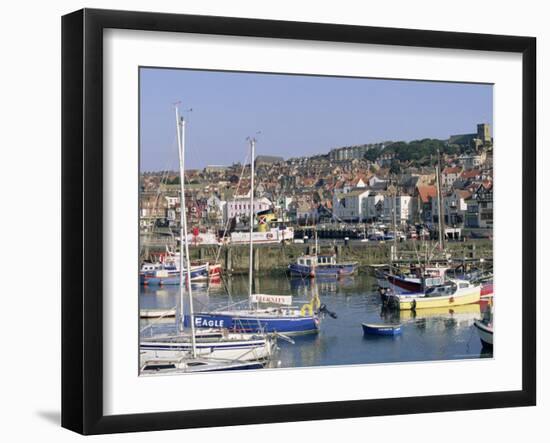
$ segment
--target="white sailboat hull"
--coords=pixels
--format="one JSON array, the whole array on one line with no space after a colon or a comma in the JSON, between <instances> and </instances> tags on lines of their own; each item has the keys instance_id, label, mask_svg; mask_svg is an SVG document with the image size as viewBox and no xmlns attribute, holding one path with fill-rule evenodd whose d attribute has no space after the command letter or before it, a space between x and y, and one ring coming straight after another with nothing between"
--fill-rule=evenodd
<instances>
[{"instance_id":1,"label":"white sailboat hull","mask_svg":"<svg viewBox=\"0 0 550 443\"><path fill-rule=\"evenodd\" d=\"M484 347L493 348L493 328L483 323L482 321L476 320L474 324L477 330L481 341Z\"/></svg>"},{"instance_id":2,"label":"white sailboat hull","mask_svg":"<svg viewBox=\"0 0 550 443\"><path fill-rule=\"evenodd\" d=\"M211 340L205 340L197 339L196 344L196 355L200 357L206 357L220 359L245 361L260 360L265 360L270 359L276 348L274 342L269 338L249 338L244 335L250 335L244 333L242 337L234 338L226 338ZM187 353L191 353L192 349L192 345L187 335L180 338L168 338L164 339L160 338L143 339L140 344L140 353L145 360L150 360L158 358L178 358Z\"/></svg>"}]
</instances>

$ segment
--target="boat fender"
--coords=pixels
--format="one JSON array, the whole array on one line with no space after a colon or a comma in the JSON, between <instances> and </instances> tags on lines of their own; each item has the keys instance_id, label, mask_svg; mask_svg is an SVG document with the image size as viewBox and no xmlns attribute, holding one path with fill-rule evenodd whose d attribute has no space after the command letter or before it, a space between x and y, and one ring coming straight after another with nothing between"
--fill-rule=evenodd
<instances>
[{"instance_id":1,"label":"boat fender","mask_svg":"<svg viewBox=\"0 0 550 443\"><path fill-rule=\"evenodd\" d=\"M417 306L416 300L413 300L411 303L411 309L414 310L416 309L416 304Z\"/></svg>"},{"instance_id":2,"label":"boat fender","mask_svg":"<svg viewBox=\"0 0 550 443\"><path fill-rule=\"evenodd\" d=\"M300 312L302 316L311 315L309 316L313 315L313 309L311 304L307 304L303 305L300 311ZM308 312L308 314L305 313Z\"/></svg>"},{"instance_id":3,"label":"boat fender","mask_svg":"<svg viewBox=\"0 0 550 443\"><path fill-rule=\"evenodd\" d=\"M455 299L454 301L454 297L450 297L449 302L450 303L454 303Z\"/></svg>"}]
</instances>

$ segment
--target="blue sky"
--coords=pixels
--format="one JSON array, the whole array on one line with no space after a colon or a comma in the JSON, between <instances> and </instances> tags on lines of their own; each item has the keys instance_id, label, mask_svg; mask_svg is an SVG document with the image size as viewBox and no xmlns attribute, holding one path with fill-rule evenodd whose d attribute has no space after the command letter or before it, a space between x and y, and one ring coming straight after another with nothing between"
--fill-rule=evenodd
<instances>
[{"instance_id":1,"label":"blue sky","mask_svg":"<svg viewBox=\"0 0 550 443\"><path fill-rule=\"evenodd\" d=\"M207 165L226 165L244 160L248 149L246 137L259 131L257 154L278 155L286 158L327 152L335 147L391 140L395 141L425 138L447 138L452 134L476 132L476 123L492 123L493 90L491 85L311 76L142 68L140 75L140 105L141 171L177 169L177 154L173 103L181 101L181 109L193 108L193 112L187 114L186 160L188 168L202 168Z\"/></svg>"}]
</instances>

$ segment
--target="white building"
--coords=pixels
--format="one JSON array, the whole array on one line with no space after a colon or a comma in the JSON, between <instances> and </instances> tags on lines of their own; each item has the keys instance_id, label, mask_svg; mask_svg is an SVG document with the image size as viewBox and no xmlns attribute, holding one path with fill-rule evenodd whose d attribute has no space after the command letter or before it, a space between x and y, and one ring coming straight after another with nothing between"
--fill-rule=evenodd
<instances>
[{"instance_id":1,"label":"white building","mask_svg":"<svg viewBox=\"0 0 550 443\"><path fill-rule=\"evenodd\" d=\"M451 225L462 225L465 219L465 215L467 211L467 205L466 201L470 198L471 194L465 190L455 190L455 191L443 197L443 205L442 209L445 223ZM433 222L437 221L438 209L438 200L437 195L432 199L432 206Z\"/></svg>"},{"instance_id":2,"label":"white building","mask_svg":"<svg viewBox=\"0 0 550 443\"><path fill-rule=\"evenodd\" d=\"M177 206L179 206L179 196L165 196L165 200L166 198L168 208L174 208Z\"/></svg>"},{"instance_id":3,"label":"white building","mask_svg":"<svg viewBox=\"0 0 550 443\"><path fill-rule=\"evenodd\" d=\"M224 209L226 202L222 200L214 194L208 198L207 203L207 209L206 207L208 218L212 221L217 222L223 220Z\"/></svg>"},{"instance_id":4,"label":"white building","mask_svg":"<svg viewBox=\"0 0 550 443\"><path fill-rule=\"evenodd\" d=\"M385 197L383 193L370 193L367 197L362 209L363 210L362 215L363 220L370 220L379 219L383 213L383 203Z\"/></svg>"},{"instance_id":5,"label":"white building","mask_svg":"<svg viewBox=\"0 0 550 443\"><path fill-rule=\"evenodd\" d=\"M236 218L237 223L243 215L248 218L250 211L250 199L248 198L240 197L233 200L227 201L224 207L224 223L229 219ZM271 201L264 197L260 198L255 198L253 204L253 210L255 214L273 207Z\"/></svg>"},{"instance_id":6,"label":"white building","mask_svg":"<svg viewBox=\"0 0 550 443\"><path fill-rule=\"evenodd\" d=\"M479 154L465 154L461 155L458 159L459 161L466 170L474 169L480 166L485 162L486 158L486 154L487 153L483 152Z\"/></svg>"},{"instance_id":7,"label":"white building","mask_svg":"<svg viewBox=\"0 0 550 443\"><path fill-rule=\"evenodd\" d=\"M395 208L395 217L397 223L403 223L412 221L412 197L407 195L399 195L397 196L387 195L383 202L383 217L386 221L391 222L393 221L394 213Z\"/></svg>"},{"instance_id":8,"label":"white building","mask_svg":"<svg viewBox=\"0 0 550 443\"><path fill-rule=\"evenodd\" d=\"M371 176L368 181L368 185L369 187L373 187L375 186L383 183L387 183L387 180L382 179L378 177L375 175Z\"/></svg>"},{"instance_id":9,"label":"white building","mask_svg":"<svg viewBox=\"0 0 550 443\"><path fill-rule=\"evenodd\" d=\"M442 187L446 189L450 189L453 185L455 181L459 178L462 172L462 168L458 167L445 167L441 173Z\"/></svg>"},{"instance_id":10,"label":"white building","mask_svg":"<svg viewBox=\"0 0 550 443\"><path fill-rule=\"evenodd\" d=\"M356 189L345 193L335 193L333 199L333 209L334 219L338 221L357 222L362 220L363 216L363 208L366 203L366 200L369 194L369 190L360 189Z\"/></svg>"},{"instance_id":11,"label":"white building","mask_svg":"<svg viewBox=\"0 0 550 443\"><path fill-rule=\"evenodd\" d=\"M361 179L352 180L345 183L342 189L343 193L347 193L357 188L365 188L366 186L365 182L360 178Z\"/></svg>"}]
</instances>

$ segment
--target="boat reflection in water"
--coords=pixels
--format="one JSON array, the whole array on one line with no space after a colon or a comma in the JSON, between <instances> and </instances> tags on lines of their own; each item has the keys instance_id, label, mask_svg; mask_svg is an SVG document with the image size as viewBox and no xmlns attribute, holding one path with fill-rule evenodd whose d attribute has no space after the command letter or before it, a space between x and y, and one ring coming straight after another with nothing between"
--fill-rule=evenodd
<instances>
[{"instance_id":1,"label":"boat reflection in water","mask_svg":"<svg viewBox=\"0 0 550 443\"><path fill-rule=\"evenodd\" d=\"M446 308L429 308L414 310L396 311L382 308L381 317L388 322L398 322L414 326L419 329L434 329L447 330L471 328L476 320L482 316L482 311L479 303L463 305Z\"/></svg>"},{"instance_id":2,"label":"boat reflection in water","mask_svg":"<svg viewBox=\"0 0 550 443\"><path fill-rule=\"evenodd\" d=\"M328 343L320 338L320 334L307 334L292 337L294 344L283 340L278 340L278 346L280 350L278 358L284 360L273 360L265 366L269 368L290 367L309 367L318 366L320 356L327 355L330 353L330 347Z\"/></svg>"},{"instance_id":3,"label":"boat reflection in water","mask_svg":"<svg viewBox=\"0 0 550 443\"><path fill-rule=\"evenodd\" d=\"M345 289L352 289L356 286L356 282L354 276L349 276L341 277L323 276L321 277L316 277L313 281L312 279L292 278L289 280L291 289L296 295L306 295L315 284L321 294L330 293L338 293Z\"/></svg>"},{"instance_id":4,"label":"boat reflection in water","mask_svg":"<svg viewBox=\"0 0 550 443\"><path fill-rule=\"evenodd\" d=\"M446 308L442 307L440 308L427 308L414 311L401 311L399 312L401 320L413 320L417 321L437 318L448 319L453 319L457 321L457 323L463 324L470 327L475 319L479 318L481 312L479 303L473 303L475 304L462 305Z\"/></svg>"}]
</instances>

